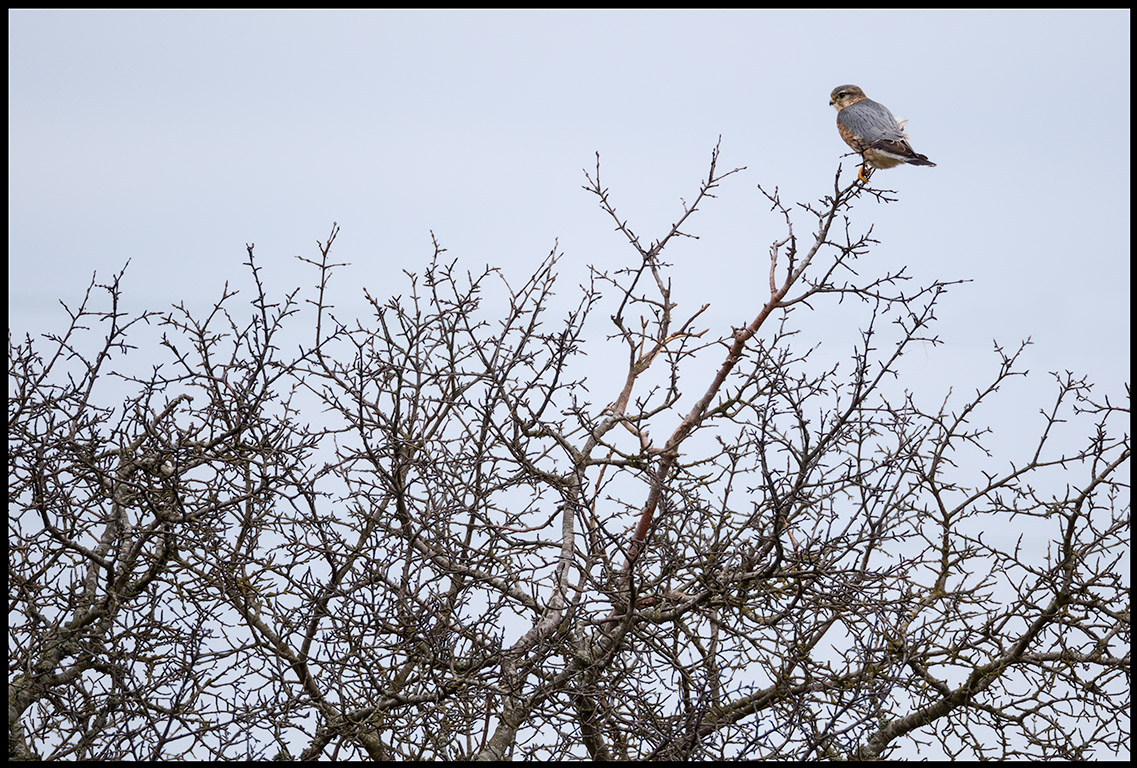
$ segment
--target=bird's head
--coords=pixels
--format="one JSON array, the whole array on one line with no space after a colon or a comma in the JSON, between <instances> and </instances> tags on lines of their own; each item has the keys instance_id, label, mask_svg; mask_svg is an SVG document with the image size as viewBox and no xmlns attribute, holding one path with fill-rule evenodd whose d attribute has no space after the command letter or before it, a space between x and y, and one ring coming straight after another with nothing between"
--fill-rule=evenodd
<instances>
[{"instance_id":1,"label":"bird's head","mask_svg":"<svg viewBox=\"0 0 1137 768\"><path fill-rule=\"evenodd\" d=\"M839 86L832 90L829 104L839 111L844 108L863 99L867 98L862 89L855 85L848 84Z\"/></svg>"}]
</instances>

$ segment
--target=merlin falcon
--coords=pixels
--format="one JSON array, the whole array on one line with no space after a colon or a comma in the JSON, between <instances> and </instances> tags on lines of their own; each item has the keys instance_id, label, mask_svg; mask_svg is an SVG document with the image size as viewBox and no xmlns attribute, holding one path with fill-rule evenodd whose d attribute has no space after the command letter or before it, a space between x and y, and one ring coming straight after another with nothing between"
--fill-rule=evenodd
<instances>
[{"instance_id":1,"label":"merlin falcon","mask_svg":"<svg viewBox=\"0 0 1137 768\"><path fill-rule=\"evenodd\" d=\"M838 111L837 126L842 139L856 152L862 155L863 164L858 171L858 178L866 182L869 176L864 173L868 167L886 169L902 164L908 164L934 167L935 163L928 160L927 156L915 152L910 145L902 123L897 121L890 110L883 105L868 98L859 86L849 84L839 86L832 91L829 103Z\"/></svg>"}]
</instances>

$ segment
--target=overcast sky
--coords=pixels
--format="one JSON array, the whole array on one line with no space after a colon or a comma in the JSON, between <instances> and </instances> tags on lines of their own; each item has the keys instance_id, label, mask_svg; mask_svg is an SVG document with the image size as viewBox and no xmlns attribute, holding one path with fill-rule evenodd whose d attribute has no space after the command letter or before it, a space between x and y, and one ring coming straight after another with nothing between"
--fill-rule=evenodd
<instances>
[{"instance_id":1,"label":"overcast sky","mask_svg":"<svg viewBox=\"0 0 1137 768\"><path fill-rule=\"evenodd\" d=\"M1118 400L1130 378L1130 12L1096 11L963 12L699 11L320 11L9 11L9 330L20 337L60 329L67 319L57 301L78 304L94 272L105 281L130 261L124 284L126 310L210 307L227 281L248 293L245 244L254 242L268 288L277 297L315 278L300 261L340 223L334 259L352 264L334 286L340 315L365 313L360 287L380 298L407 291L402 271L421 272L432 254L431 233L470 270L489 264L518 282L558 243L566 306L592 266L608 271L633 263L633 254L582 186L598 152L614 204L644 241L660 237L695 195L720 134L722 169L742 166L687 229L702 239L678 241L667 251L681 312L712 303L706 319L716 337L753 319L764 300L769 244L785 234L756 185L807 204L830 192L839 161L854 172L827 99L835 85L853 83L906 119L912 145L938 165L879 171L872 184L896 190L899 201L886 207L864 198L852 212L855 229L871 227L880 244L858 267L866 280L904 266L917 283L969 279L946 295L937 314L943 346L914 356L901 382L935 406L950 388L966 396L997 368L992 342L1011 348L1033 337L1024 365L1033 372L1000 402L1034 425L1054 394L1048 371L1075 371ZM861 316L834 301L817 301L810 315L825 354L847 358ZM618 371L626 355L603 327L587 357L598 380ZM1011 416L987 412L983 418L1005 416L1004 442L1013 447L1018 430ZM145 346L134 353L140 363L167 358L163 350ZM608 403L615 393L594 385L595 401Z\"/></svg>"},{"instance_id":2,"label":"overcast sky","mask_svg":"<svg viewBox=\"0 0 1137 768\"><path fill-rule=\"evenodd\" d=\"M938 164L881 171L873 183L898 191L897 204L858 203L853 221L882 242L860 268L868 276L905 266L917 281L971 279L946 297L938 313L944 346L915 362L910 387L967 387L993 371L992 340L1009 347L1033 337L1026 365L1037 374L1019 395L1035 414L1053 391L1046 370L1083 372L1114 396L1123 392L1130 365L1130 15L1128 11L935 12L535 11L485 12L11 11L9 17L9 329L21 335L58 328L65 318L57 302L77 303L94 271L104 280L130 260L125 283L127 310L210 306L226 280L246 289L245 243L254 243L270 290L279 295L314 278L294 256L313 256L335 220L343 227L334 255L352 265L338 282L340 308L362 307L360 285L381 297L406 292L401 270L421 271L431 253L430 232L470 269L487 263L520 280L559 241L565 293L587 278L587 264L610 270L628 264L632 253L581 186L599 151L604 179L620 212L646 241L661 236L695 192L720 134L723 168L742 166L688 229L702 238L682 241L668 251L681 309L711 302L716 335L753 318L761 301L768 245L784 233L755 186L778 187L786 201L812 202L829 191L844 153L827 98L835 85L852 82L905 118L913 146ZM813 318L837 330L854 328L841 305L821 301ZM600 346L589 357L603 365Z\"/></svg>"}]
</instances>

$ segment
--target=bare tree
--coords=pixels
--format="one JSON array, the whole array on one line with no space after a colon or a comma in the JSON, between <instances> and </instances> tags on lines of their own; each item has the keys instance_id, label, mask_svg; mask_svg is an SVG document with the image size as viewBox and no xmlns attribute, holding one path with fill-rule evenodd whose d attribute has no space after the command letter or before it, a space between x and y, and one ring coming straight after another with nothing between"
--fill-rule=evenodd
<instances>
[{"instance_id":1,"label":"bare tree","mask_svg":"<svg viewBox=\"0 0 1137 768\"><path fill-rule=\"evenodd\" d=\"M120 278L90 289L65 335L9 341L9 756L84 759L258 758L487 759L858 759L921 754L995 758L1083 758L1128 752L1129 586L1128 411L1073 374L1055 375L1055 394L1017 456L992 456L975 412L1021 375L1022 350L996 350L990 384L966 401L931 404L889 385L906 350L936 345L933 311L952 283L940 281L905 294L905 273L870 276L871 230L858 235L850 213L867 196L887 204L891 194L856 183L796 209L767 194L786 231L770 248L768 294L744 327L712 330L678 307L663 254L725 179L716 150L698 193L663 237L645 244L618 214L596 164L586 186L631 248L628 269L592 274L576 305L554 318L557 248L520 284L492 268L469 274L436 243L432 261L397 298L368 297L369 317L342 321L330 301L335 233L319 246L314 293L270 299L250 245L251 313L229 288L204 318L185 308L130 316L119 310ZM859 348L849 361L824 369L795 341L794 317L832 299L866 308ZM594 396L587 387L585 349L623 361L619 391ZM130 337L155 323L162 348L144 351L149 373L129 374ZM591 323L610 323L610 338L586 342ZM292 326L307 327L307 342L290 354ZM799 241L794 216L809 220L811 233Z\"/></svg>"}]
</instances>

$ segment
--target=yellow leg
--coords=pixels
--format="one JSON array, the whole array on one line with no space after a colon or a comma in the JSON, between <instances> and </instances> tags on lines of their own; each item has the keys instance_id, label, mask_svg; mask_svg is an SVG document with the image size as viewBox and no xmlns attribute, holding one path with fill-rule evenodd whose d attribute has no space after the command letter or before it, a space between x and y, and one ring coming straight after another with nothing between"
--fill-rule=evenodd
<instances>
[{"instance_id":1,"label":"yellow leg","mask_svg":"<svg viewBox=\"0 0 1137 768\"><path fill-rule=\"evenodd\" d=\"M858 170L858 178L863 182L867 183L870 177L872 172L868 169L866 165L861 165ZM868 170L868 174L866 175L866 170Z\"/></svg>"}]
</instances>

